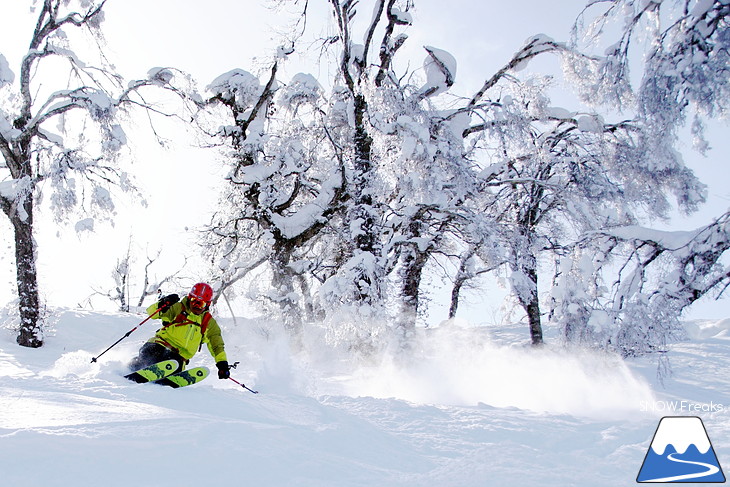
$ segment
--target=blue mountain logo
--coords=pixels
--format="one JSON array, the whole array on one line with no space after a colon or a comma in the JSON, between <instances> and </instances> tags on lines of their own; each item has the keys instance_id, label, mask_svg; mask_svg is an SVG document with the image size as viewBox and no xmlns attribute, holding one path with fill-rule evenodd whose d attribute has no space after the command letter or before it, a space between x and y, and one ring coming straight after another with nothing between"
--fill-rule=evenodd
<instances>
[{"instance_id":1,"label":"blue mountain logo","mask_svg":"<svg viewBox=\"0 0 730 487\"><path fill-rule=\"evenodd\" d=\"M702 421L699 417L681 416L683 417L665 417L661 419L636 480L639 483L662 483L667 482L684 483L688 482L699 483L724 483L726 480Z\"/></svg>"}]
</instances>

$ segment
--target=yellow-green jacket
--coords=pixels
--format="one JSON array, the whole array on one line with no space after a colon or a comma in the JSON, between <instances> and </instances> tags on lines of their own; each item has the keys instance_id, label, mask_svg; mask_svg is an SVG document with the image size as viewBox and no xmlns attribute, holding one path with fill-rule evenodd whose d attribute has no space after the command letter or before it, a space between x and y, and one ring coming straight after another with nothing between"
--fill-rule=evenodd
<instances>
[{"instance_id":1,"label":"yellow-green jacket","mask_svg":"<svg viewBox=\"0 0 730 487\"><path fill-rule=\"evenodd\" d=\"M153 338L148 341L158 343L179 353L184 359L189 360L199 351L203 343L207 344L208 349L216 362L227 361L220 327L207 310L198 316L189 310L187 296L180 301L174 304L166 312L155 314L152 319L163 319L163 327L158 330ZM149 316L159 308L158 302L146 309ZM207 320L204 333L201 332L206 315L211 316Z\"/></svg>"}]
</instances>

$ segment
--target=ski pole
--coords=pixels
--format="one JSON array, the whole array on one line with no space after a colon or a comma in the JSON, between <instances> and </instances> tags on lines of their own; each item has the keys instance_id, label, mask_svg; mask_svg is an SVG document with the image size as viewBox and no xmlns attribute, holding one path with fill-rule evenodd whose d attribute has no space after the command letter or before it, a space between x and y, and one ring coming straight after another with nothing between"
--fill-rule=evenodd
<instances>
[{"instance_id":1,"label":"ski pole","mask_svg":"<svg viewBox=\"0 0 730 487\"><path fill-rule=\"evenodd\" d=\"M158 308L158 309L137 325L118 340L97 356L91 359L91 363L95 363L99 358L123 340L128 337L137 329L159 312L163 308Z\"/></svg>"},{"instance_id":2,"label":"ski pole","mask_svg":"<svg viewBox=\"0 0 730 487\"><path fill-rule=\"evenodd\" d=\"M227 377L231 380L238 385L254 394L258 394L258 391L253 390L249 388L243 384L239 382L231 377Z\"/></svg>"},{"instance_id":3,"label":"ski pole","mask_svg":"<svg viewBox=\"0 0 730 487\"><path fill-rule=\"evenodd\" d=\"M243 388L253 393L254 394L258 394L258 391L255 391L249 388L248 387L229 376L228 378ZM240 362L237 361L230 365L229 366L229 370L237 368Z\"/></svg>"}]
</instances>

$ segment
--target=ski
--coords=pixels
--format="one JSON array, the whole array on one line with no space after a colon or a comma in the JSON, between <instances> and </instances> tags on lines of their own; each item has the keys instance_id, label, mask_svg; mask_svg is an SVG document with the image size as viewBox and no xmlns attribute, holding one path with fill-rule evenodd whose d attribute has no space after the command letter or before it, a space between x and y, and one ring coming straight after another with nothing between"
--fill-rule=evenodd
<instances>
[{"instance_id":1,"label":"ski","mask_svg":"<svg viewBox=\"0 0 730 487\"><path fill-rule=\"evenodd\" d=\"M158 380L170 375L178 369L179 365L178 361L174 360L168 360L159 362L138 370L124 376L128 379L138 383L144 383Z\"/></svg>"},{"instance_id":2,"label":"ski","mask_svg":"<svg viewBox=\"0 0 730 487\"><path fill-rule=\"evenodd\" d=\"M190 369L166 376L160 379L155 381L156 384L160 384L176 388L192 385L205 379L209 374L209 369L205 367L196 367L191 369Z\"/></svg>"}]
</instances>

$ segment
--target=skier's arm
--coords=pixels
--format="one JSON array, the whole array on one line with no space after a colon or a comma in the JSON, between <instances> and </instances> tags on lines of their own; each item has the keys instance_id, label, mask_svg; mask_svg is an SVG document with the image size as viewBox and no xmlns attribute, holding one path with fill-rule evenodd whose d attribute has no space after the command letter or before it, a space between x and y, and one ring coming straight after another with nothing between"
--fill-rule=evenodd
<instances>
[{"instance_id":1,"label":"skier's arm","mask_svg":"<svg viewBox=\"0 0 730 487\"><path fill-rule=\"evenodd\" d=\"M206 336L203 338L207 341L207 346L211 355L214 359L216 363L223 361L227 361L227 357L223 340L220 328L215 319L211 318L206 331Z\"/></svg>"},{"instance_id":2,"label":"skier's arm","mask_svg":"<svg viewBox=\"0 0 730 487\"><path fill-rule=\"evenodd\" d=\"M146 311L153 319L163 319L167 321L171 321L178 315L180 306L176 306L179 301L179 297L175 294L165 297L148 307Z\"/></svg>"},{"instance_id":3,"label":"skier's arm","mask_svg":"<svg viewBox=\"0 0 730 487\"><path fill-rule=\"evenodd\" d=\"M158 319L160 318L159 313L156 312L159 311L160 305L159 307L159 303L154 303L146 309L146 311L147 315L152 317L154 319Z\"/></svg>"}]
</instances>

